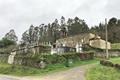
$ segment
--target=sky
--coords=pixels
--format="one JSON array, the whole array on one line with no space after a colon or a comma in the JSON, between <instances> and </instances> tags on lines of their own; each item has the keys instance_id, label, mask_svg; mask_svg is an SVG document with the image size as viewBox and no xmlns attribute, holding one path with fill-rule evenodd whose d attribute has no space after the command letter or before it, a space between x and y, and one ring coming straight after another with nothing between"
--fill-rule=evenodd
<instances>
[{"instance_id":1,"label":"sky","mask_svg":"<svg viewBox=\"0 0 120 80\"><path fill-rule=\"evenodd\" d=\"M89 27L96 25L97 25L101 22L104 23L104 19L106 18L109 19L113 17L120 19L120 0L0 0L0 38L2 38L10 29L14 29L16 33L19 38L20 39L23 32L27 30L32 23L35 26L37 26L43 23L45 23L45 24L53 22L55 18L60 19L62 15L63 16L67 19L68 18L73 18L77 16L81 19L84 19L86 23L87 23Z\"/></svg>"}]
</instances>

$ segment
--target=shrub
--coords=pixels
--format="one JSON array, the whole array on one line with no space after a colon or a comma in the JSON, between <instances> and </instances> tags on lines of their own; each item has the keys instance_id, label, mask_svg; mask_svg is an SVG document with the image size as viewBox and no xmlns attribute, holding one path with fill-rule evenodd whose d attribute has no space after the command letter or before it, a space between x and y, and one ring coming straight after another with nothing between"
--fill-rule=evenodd
<instances>
[{"instance_id":1,"label":"shrub","mask_svg":"<svg viewBox=\"0 0 120 80\"><path fill-rule=\"evenodd\" d=\"M101 64L105 66L108 66L113 67L114 65L112 62L104 60L101 60L100 63Z\"/></svg>"},{"instance_id":2,"label":"shrub","mask_svg":"<svg viewBox=\"0 0 120 80\"><path fill-rule=\"evenodd\" d=\"M115 64L115 66L114 67L118 69L120 69L120 64Z\"/></svg>"}]
</instances>

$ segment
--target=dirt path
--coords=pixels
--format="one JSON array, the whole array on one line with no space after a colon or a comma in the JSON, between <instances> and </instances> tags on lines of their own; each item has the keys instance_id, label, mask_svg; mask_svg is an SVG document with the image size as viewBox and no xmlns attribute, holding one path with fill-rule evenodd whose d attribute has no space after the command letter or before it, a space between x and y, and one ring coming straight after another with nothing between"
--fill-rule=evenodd
<instances>
[{"instance_id":1,"label":"dirt path","mask_svg":"<svg viewBox=\"0 0 120 80\"><path fill-rule=\"evenodd\" d=\"M26 77L26 79L31 80L85 80L86 70L90 67L92 66L90 65L86 65L84 66L76 67L71 69L59 72L58 72L51 74L40 77L39 76L33 77Z\"/></svg>"},{"instance_id":2,"label":"dirt path","mask_svg":"<svg viewBox=\"0 0 120 80\"><path fill-rule=\"evenodd\" d=\"M37 76L23 77L19 78L21 77L6 76L2 76L4 75L0 76L0 80L85 80L85 77L87 69L93 65L91 63L90 65L86 65L78 67L73 68L68 70L58 72L46 75L41 77L42 76Z\"/></svg>"},{"instance_id":3,"label":"dirt path","mask_svg":"<svg viewBox=\"0 0 120 80\"><path fill-rule=\"evenodd\" d=\"M0 80L20 80L20 78L18 77L11 76L5 75L0 75Z\"/></svg>"},{"instance_id":4,"label":"dirt path","mask_svg":"<svg viewBox=\"0 0 120 80\"><path fill-rule=\"evenodd\" d=\"M29 77L30 80L85 80L85 76L84 78L85 74L85 70L79 67L65 71L55 73L51 74L41 77Z\"/></svg>"}]
</instances>

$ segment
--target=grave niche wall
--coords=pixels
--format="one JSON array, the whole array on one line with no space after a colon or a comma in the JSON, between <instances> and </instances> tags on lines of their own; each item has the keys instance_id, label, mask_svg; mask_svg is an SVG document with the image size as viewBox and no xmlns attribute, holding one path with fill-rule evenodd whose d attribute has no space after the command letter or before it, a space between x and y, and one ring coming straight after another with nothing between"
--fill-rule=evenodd
<instances>
[{"instance_id":1,"label":"grave niche wall","mask_svg":"<svg viewBox=\"0 0 120 80\"><path fill-rule=\"evenodd\" d=\"M33 60L34 61L31 57L35 55L39 55L50 52L50 47L48 46L43 46L39 45L41 46L35 46L27 48L23 48L18 50L16 50L16 56L14 58L14 64L23 65L31 65L31 63L35 63L31 61Z\"/></svg>"},{"instance_id":2,"label":"grave niche wall","mask_svg":"<svg viewBox=\"0 0 120 80\"><path fill-rule=\"evenodd\" d=\"M1 53L0 54L0 63L7 63L8 61L9 54Z\"/></svg>"}]
</instances>

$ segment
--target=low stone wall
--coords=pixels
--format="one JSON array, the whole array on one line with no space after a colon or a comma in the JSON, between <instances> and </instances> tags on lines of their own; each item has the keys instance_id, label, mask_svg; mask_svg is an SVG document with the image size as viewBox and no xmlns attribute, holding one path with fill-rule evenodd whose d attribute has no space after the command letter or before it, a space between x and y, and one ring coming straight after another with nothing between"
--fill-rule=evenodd
<instances>
[{"instance_id":1,"label":"low stone wall","mask_svg":"<svg viewBox=\"0 0 120 80\"><path fill-rule=\"evenodd\" d=\"M49 55L51 54L47 55L37 55L33 57L29 57L25 56L27 57L23 56L25 57L21 56L22 57L18 56L20 57L16 56L14 59L14 64L19 65L29 66L32 67L41 68L42 65L46 65L46 66L50 64L50 65L53 64L59 64L57 63L61 64L65 64L65 65L69 64L69 61L72 61L72 63L80 60L89 60L93 59L94 56L93 55L95 54L91 53L73 53L69 54L71 53L68 53L64 54L57 54Z\"/></svg>"},{"instance_id":2,"label":"low stone wall","mask_svg":"<svg viewBox=\"0 0 120 80\"><path fill-rule=\"evenodd\" d=\"M79 56L81 60L89 60L94 59L94 53L79 53Z\"/></svg>"},{"instance_id":3,"label":"low stone wall","mask_svg":"<svg viewBox=\"0 0 120 80\"><path fill-rule=\"evenodd\" d=\"M109 56L112 57L120 57L120 50L110 50L109 52ZM104 58L106 55L105 51L103 52L97 52L95 53L95 57L97 57Z\"/></svg>"},{"instance_id":4,"label":"low stone wall","mask_svg":"<svg viewBox=\"0 0 120 80\"><path fill-rule=\"evenodd\" d=\"M2 54L4 53L1 54L0 52L0 63L7 63L8 61L9 54L4 54L6 53Z\"/></svg>"}]
</instances>

